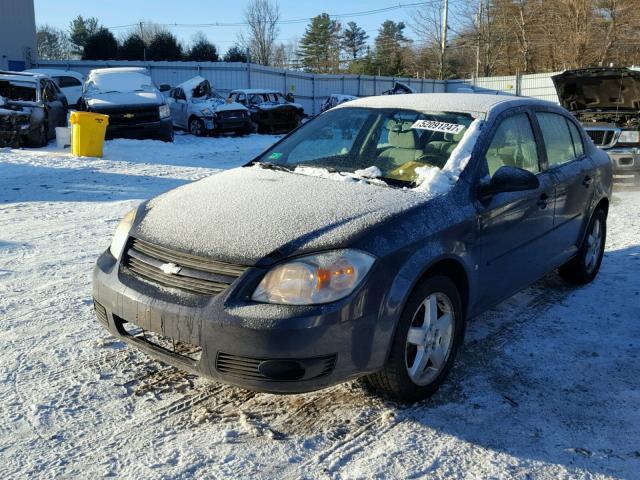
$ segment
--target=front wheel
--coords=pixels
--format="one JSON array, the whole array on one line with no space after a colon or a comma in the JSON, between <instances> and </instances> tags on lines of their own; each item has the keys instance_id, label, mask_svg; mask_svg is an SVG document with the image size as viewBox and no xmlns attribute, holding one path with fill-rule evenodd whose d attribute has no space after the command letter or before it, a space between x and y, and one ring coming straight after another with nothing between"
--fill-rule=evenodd
<instances>
[{"instance_id":1,"label":"front wheel","mask_svg":"<svg viewBox=\"0 0 640 480\"><path fill-rule=\"evenodd\" d=\"M583 285L592 281L598 273L603 257L606 238L606 212L599 207L594 213L587 228L587 231L577 255L571 260L559 268L559 273L563 279L570 283L578 285Z\"/></svg>"},{"instance_id":2,"label":"front wheel","mask_svg":"<svg viewBox=\"0 0 640 480\"><path fill-rule=\"evenodd\" d=\"M192 135L200 137L205 135L206 131L204 123L201 119L196 118L192 118L189 122L189 131Z\"/></svg>"},{"instance_id":3,"label":"front wheel","mask_svg":"<svg viewBox=\"0 0 640 480\"><path fill-rule=\"evenodd\" d=\"M461 297L453 281L443 276L434 276L427 279L415 289L408 300L396 330L388 360L382 370L364 378L379 393L396 401L409 402L421 400L435 393L447 377L463 339L464 329L464 321Z\"/></svg>"}]
</instances>

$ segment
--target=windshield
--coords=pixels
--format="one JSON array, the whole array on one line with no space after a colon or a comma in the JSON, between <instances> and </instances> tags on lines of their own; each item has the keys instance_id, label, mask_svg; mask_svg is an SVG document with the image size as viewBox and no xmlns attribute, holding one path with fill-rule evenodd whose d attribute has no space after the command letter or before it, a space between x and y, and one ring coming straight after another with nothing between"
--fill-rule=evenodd
<instances>
[{"instance_id":1,"label":"windshield","mask_svg":"<svg viewBox=\"0 0 640 480\"><path fill-rule=\"evenodd\" d=\"M13 101L36 101L36 84L32 82L20 81L14 81L0 80L0 96Z\"/></svg>"},{"instance_id":2,"label":"windshield","mask_svg":"<svg viewBox=\"0 0 640 480\"><path fill-rule=\"evenodd\" d=\"M107 93L120 93L144 91L153 91L155 87L150 77L144 74L135 72L115 72L92 76L87 82L86 87L86 91L90 92Z\"/></svg>"},{"instance_id":3,"label":"windshield","mask_svg":"<svg viewBox=\"0 0 640 480\"><path fill-rule=\"evenodd\" d=\"M379 179L403 185L414 184L418 176L415 169L426 166L442 169L474 119L469 114L460 113L432 112L428 113L397 109L341 108L326 112L267 151L259 158L259 162L266 163L293 170L297 167L314 167L336 172L354 172L375 167L380 170Z\"/></svg>"}]
</instances>

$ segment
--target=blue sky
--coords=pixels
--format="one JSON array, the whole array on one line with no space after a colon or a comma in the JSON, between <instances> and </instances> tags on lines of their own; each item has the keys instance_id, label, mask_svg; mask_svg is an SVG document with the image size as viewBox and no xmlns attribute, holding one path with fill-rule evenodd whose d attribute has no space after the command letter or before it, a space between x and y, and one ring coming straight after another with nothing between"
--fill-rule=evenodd
<instances>
[{"instance_id":1,"label":"blue sky","mask_svg":"<svg viewBox=\"0 0 640 480\"><path fill-rule=\"evenodd\" d=\"M141 20L147 20L159 23L192 23L243 22L243 10L249 1L241 0L233 2L214 0L157 0L153 1L133 0L62 0L58 1L46 0L35 0L36 23L47 24L66 29L71 19L78 14L97 17L104 26L111 27L135 23ZM417 0L355 0L348 1L332 0L315 1L305 0L279 0L282 20L310 18L324 11L330 14L341 14L367 11L416 2ZM183 41L187 43L195 32L202 31L223 51L233 44L243 27L172 27L171 30ZM385 12L345 19L343 23L353 20L366 30L373 40L381 23L387 19L409 23L411 8L404 8ZM302 36L307 23L280 25L280 41L286 42L291 39ZM125 29L113 29L116 36ZM411 37L412 33L408 27L407 34Z\"/></svg>"}]
</instances>

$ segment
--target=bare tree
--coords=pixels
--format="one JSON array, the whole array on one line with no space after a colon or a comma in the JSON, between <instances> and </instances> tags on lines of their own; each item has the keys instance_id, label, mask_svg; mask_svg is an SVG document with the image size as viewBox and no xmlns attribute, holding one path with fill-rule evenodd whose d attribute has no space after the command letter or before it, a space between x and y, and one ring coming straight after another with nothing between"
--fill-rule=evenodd
<instances>
[{"instance_id":1,"label":"bare tree","mask_svg":"<svg viewBox=\"0 0 640 480\"><path fill-rule=\"evenodd\" d=\"M245 11L245 20L249 27L248 38L245 42L251 53L251 61L263 65L270 65L273 61L276 48L275 43L279 33L279 30L277 25L280 17L280 11L279 6L276 0L251 0Z\"/></svg>"}]
</instances>

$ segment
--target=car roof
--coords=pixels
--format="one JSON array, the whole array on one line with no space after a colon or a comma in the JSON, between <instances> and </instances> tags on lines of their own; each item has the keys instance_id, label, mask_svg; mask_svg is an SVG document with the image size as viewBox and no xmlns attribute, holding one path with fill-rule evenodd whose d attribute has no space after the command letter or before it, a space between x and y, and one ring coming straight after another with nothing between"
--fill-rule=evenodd
<instances>
[{"instance_id":1,"label":"car roof","mask_svg":"<svg viewBox=\"0 0 640 480\"><path fill-rule=\"evenodd\" d=\"M48 78L47 75L40 74L36 73L28 73L30 72L25 73L21 72L5 71L0 70L0 79L9 80L31 81L35 83L39 79L44 78Z\"/></svg>"},{"instance_id":2,"label":"car roof","mask_svg":"<svg viewBox=\"0 0 640 480\"><path fill-rule=\"evenodd\" d=\"M558 105L553 103L528 97L520 97L509 95L496 95L472 93L423 93L419 94L384 95L361 98L340 105L334 108L368 107L373 108L403 108L428 112L438 111L468 113L476 117L485 117L490 111L501 110L515 106L524 106L533 104L558 107Z\"/></svg>"},{"instance_id":3,"label":"car roof","mask_svg":"<svg viewBox=\"0 0 640 480\"><path fill-rule=\"evenodd\" d=\"M108 68L92 69L89 73L89 75L97 75L117 73L140 73L146 75L150 75L147 69L143 67L114 67L112 68Z\"/></svg>"},{"instance_id":4,"label":"car roof","mask_svg":"<svg viewBox=\"0 0 640 480\"><path fill-rule=\"evenodd\" d=\"M31 69L25 70L25 72L39 74L44 74L50 76L50 77L55 76L68 75L80 80L81 80L85 77L81 73L69 70L55 69L43 69L37 68L39 69Z\"/></svg>"},{"instance_id":5,"label":"car roof","mask_svg":"<svg viewBox=\"0 0 640 480\"><path fill-rule=\"evenodd\" d=\"M270 94L281 93L276 90L268 89L236 89L229 93L244 93L248 95L253 94Z\"/></svg>"}]
</instances>

